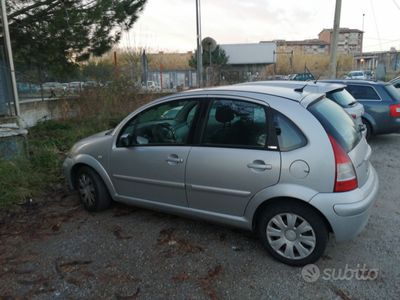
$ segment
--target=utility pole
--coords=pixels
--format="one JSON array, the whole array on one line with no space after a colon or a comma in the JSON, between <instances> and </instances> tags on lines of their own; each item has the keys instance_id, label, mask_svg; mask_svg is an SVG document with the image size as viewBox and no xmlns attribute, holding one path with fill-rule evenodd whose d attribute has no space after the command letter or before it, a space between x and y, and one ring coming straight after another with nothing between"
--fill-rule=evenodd
<instances>
[{"instance_id":1,"label":"utility pole","mask_svg":"<svg viewBox=\"0 0 400 300\"><path fill-rule=\"evenodd\" d=\"M19 100L16 80L14 63L10 37L9 30L7 13L5 0L0 0L1 2L1 9L3 25L5 43L6 45L6 50L11 76L12 89L14 98L15 112L16 116L19 116L20 114Z\"/></svg>"},{"instance_id":2,"label":"utility pole","mask_svg":"<svg viewBox=\"0 0 400 300\"><path fill-rule=\"evenodd\" d=\"M202 87L203 85L203 75L202 77L203 72L202 51L202 47L201 26L201 11L200 0L196 0L196 16L197 36L197 79L198 87Z\"/></svg>"},{"instance_id":3,"label":"utility pole","mask_svg":"<svg viewBox=\"0 0 400 300\"><path fill-rule=\"evenodd\" d=\"M339 31L340 19L341 9L341 5L342 1L340 0L336 0L335 12L333 30L331 39L330 52L329 76L331 78L336 78L337 68L337 48Z\"/></svg>"}]
</instances>

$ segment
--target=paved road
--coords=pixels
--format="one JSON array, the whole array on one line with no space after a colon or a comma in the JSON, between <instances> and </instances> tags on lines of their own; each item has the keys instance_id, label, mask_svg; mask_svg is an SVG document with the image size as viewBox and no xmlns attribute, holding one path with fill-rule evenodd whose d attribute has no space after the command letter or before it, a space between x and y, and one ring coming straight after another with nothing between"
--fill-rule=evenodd
<instances>
[{"instance_id":1,"label":"paved road","mask_svg":"<svg viewBox=\"0 0 400 300\"><path fill-rule=\"evenodd\" d=\"M325 256L317 264L321 276L313 283L305 281L302 276L302 269L290 267L274 261L251 233L194 220L176 217L141 209L118 205L103 213L91 214L83 210L74 194L56 193L48 198L46 207L27 205L25 215L0 224L0 299L26 298L51 299L81 298L98 299L102 298L119 299L345 299L400 299L400 164L400 135L391 135L375 138L371 143L373 150L372 161L379 174L381 183L378 201L365 231L354 241L338 245L331 239ZM375 280L358 280L368 277Z\"/></svg>"}]
</instances>

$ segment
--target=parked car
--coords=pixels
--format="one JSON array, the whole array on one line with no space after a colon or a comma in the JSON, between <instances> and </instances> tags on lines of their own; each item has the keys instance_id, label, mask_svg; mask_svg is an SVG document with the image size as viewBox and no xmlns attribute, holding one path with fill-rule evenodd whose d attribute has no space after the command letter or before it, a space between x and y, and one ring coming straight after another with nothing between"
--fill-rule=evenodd
<instances>
[{"instance_id":1,"label":"parked car","mask_svg":"<svg viewBox=\"0 0 400 300\"><path fill-rule=\"evenodd\" d=\"M83 83L82 87L85 89L94 89L100 87L100 84L98 82L94 81L87 81Z\"/></svg>"},{"instance_id":2,"label":"parked car","mask_svg":"<svg viewBox=\"0 0 400 300\"><path fill-rule=\"evenodd\" d=\"M400 92L390 83L376 81L354 80L323 80L326 82L346 84L346 90L359 102L364 105L365 112L362 119L366 127L367 135L368 138L373 135L393 133L400 132Z\"/></svg>"},{"instance_id":3,"label":"parked car","mask_svg":"<svg viewBox=\"0 0 400 300\"><path fill-rule=\"evenodd\" d=\"M59 96L64 93L64 89L62 84L58 82L46 82L42 84L42 86L43 90L47 97L48 96L50 98L54 98Z\"/></svg>"},{"instance_id":4,"label":"parked car","mask_svg":"<svg viewBox=\"0 0 400 300\"><path fill-rule=\"evenodd\" d=\"M362 121L362 117L364 113L364 109L363 105L356 101L352 95L345 89L346 85L336 83L332 83L309 81L283 81L259 81L242 83L239 85L254 85L273 86L289 88L299 92L323 93L328 98L340 105L354 120L361 130L364 130L364 126Z\"/></svg>"},{"instance_id":5,"label":"parked car","mask_svg":"<svg viewBox=\"0 0 400 300\"><path fill-rule=\"evenodd\" d=\"M128 116L114 129L91 136L76 143L70 151L63 165L65 174L71 188L78 190L84 207L92 212L106 209L114 201L222 223L255 231L268 252L279 261L291 265L303 265L314 262L324 253L329 237L329 232L333 232L337 241L345 241L353 238L365 227L374 203L378 189L378 176L370 162L371 149L351 118L341 107L321 94L302 94L286 88L237 85L184 92L156 100L140 108ZM162 119L164 112L181 106L174 119Z\"/></svg>"},{"instance_id":6,"label":"parked car","mask_svg":"<svg viewBox=\"0 0 400 300\"><path fill-rule=\"evenodd\" d=\"M351 79L368 80L373 79L374 76L372 71L366 70L358 70L356 71L352 71L345 75L345 79Z\"/></svg>"},{"instance_id":7,"label":"parked car","mask_svg":"<svg viewBox=\"0 0 400 300\"><path fill-rule=\"evenodd\" d=\"M147 81L147 84L143 85L143 89L146 91L155 92L161 91L161 88L156 82L152 81Z\"/></svg>"},{"instance_id":8,"label":"parked car","mask_svg":"<svg viewBox=\"0 0 400 300\"><path fill-rule=\"evenodd\" d=\"M315 80L315 77L310 73L297 73L295 74L289 74L287 78L289 80L300 81L304 81Z\"/></svg>"},{"instance_id":9,"label":"parked car","mask_svg":"<svg viewBox=\"0 0 400 300\"><path fill-rule=\"evenodd\" d=\"M77 81L75 82L71 82L70 81L69 86L68 88L69 92L75 93L79 93L83 90L84 82L81 82Z\"/></svg>"}]
</instances>

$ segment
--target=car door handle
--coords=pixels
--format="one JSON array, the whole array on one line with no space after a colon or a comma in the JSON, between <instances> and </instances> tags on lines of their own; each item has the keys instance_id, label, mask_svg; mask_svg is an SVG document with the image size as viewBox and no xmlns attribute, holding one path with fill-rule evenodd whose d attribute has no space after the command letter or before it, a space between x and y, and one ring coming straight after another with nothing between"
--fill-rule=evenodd
<instances>
[{"instance_id":1,"label":"car door handle","mask_svg":"<svg viewBox=\"0 0 400 300\"><path fill-rule=\"evenodd\" d=\"M262 170L270 170L272 169L272 165L270 164L265 164L263 161L262 163L255 161L255 162L247 164L247 167L251 169Z\"/></svg>"},{"instance_id":2,"label":"car door handle","mask_svg":"<svg viewBox=\"0 0 400 300\"><path fill-rule=\"evenodd\" d=\"M182 158L180 158L176 155L171 155L166 159L166 163L167 162L171 164L175 164L182 163L184 162L184 159Z\"/></svg>"}]
</instances>

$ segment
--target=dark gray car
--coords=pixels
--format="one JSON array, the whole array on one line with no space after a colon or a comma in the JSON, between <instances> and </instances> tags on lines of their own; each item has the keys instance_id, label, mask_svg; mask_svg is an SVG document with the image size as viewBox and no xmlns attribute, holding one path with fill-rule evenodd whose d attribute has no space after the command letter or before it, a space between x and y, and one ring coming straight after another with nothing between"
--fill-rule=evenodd
<instances>
[{"instance_id":1,"label":"dark gray car","mask_svg":"<svg viewBox=\"0 0 400 300\"><path fill-rule=\"evenodd\" d=\"M400 132L400 92L390 83L377 81L357 80L324 80L324 82L341 83L346 85L346 90L359 102L364 105L365 112L362 119L367 128L367 139L372 135L395 133Z\"/></svg>"}]
</instances>

